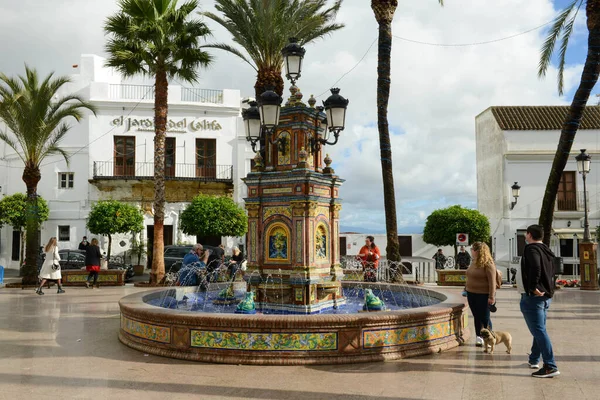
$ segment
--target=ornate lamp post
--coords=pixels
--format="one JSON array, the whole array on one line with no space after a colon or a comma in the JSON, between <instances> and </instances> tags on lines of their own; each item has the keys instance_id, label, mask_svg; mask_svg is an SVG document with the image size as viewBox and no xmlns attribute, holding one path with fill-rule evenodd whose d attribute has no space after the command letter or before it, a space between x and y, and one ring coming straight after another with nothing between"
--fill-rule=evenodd
<instances>
[{"instance_id":1,"label":"ornate lamp post","mask_svg":"<svg viewBox=\"0 0 600 400\"><path fill-rule=\"evenodd\" d=\"M575 157L577 162L577 166L578 172L582 175L584 194L584 236L582 241L579 245L580 270L581 278L581 290L599 290L597 268L597 244L592 242L589 228L586 183L586 176L590 171L591 161L591 157L586 153L586 149L581 149L581 153Z\"/></svg>"},{"instance_id":2,"label":"ornate lamp post","mask_svg":"<svg viewBox=\"0 0 600 400\"><path fill-rule=\"evenodd\" d=\"M282 54L284 58L284 64L286 71L286 75L287 79L291 81L293 86L295 83L301 76L302 64L303 60L306 50L299 45L296 38L289 38L289 44L285 46L282 50Z\"/></svg>"},{"instance_id":3,"label":"ornate lamp post","mask_svg":"<svg viewBox=\"0 0 600 400\"><path fill-rule=\"evenodd\" d=\"M578 172L582 175L583 183L584 209L584 233L583 242L587 243L591 242L591 237L589 229L588 212L587 201L586 178L587 174L590 172L591 156L585 153L586 149L581 149L581 153L576 156L577 166Z\"/></svg>"}]
</instances>

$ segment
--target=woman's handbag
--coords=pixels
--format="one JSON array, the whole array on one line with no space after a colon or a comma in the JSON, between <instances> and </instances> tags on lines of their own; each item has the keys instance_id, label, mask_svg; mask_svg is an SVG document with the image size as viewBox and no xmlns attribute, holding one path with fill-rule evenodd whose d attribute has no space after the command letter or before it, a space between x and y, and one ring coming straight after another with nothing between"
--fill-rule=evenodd
<instances>
[{"instance_id":1,"label":"woman's handbag","mask_svg":"<svg viewBox=\"0 0 600 400\"><path fill-rule=\"evenodd\" d=\"M60 268L60 264L56 257L55 253L53 251L53 259L52 270L55 271L59 270Z\"/></svg>"},{"instance_id":2,"label":"woman's handbag","mask_svg":"<svg viewBox=\"0 0 600 400\"><path fill-rule=\"evenodd\" d=\"M240 267L241 271L246 271L247 269L247 260L245 260L241 263Z\"/></svg>"}]
</instances>

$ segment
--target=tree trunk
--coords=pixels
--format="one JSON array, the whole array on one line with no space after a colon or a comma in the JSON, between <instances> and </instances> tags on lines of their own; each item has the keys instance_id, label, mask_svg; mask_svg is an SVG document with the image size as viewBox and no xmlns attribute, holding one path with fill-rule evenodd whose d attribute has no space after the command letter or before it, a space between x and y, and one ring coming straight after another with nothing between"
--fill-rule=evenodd
<instances>
[{"instance_id":1,"label":"tree trunk","mask_svg":"<svg viewBox=\"0 0 600 400\"><path fill-rule=\"evenodd\" d=\"M283 97L283 92L284 82L281 74L281 70L259 70L257 74L257 79L255 85L255 94L257 101L262 93L266 91L268 87L273 87L275 92L279 95Z\"/></svg>"},{"instance_id":2,"label":"tree trunk","mask_svg":"<svg viewBox=\"0 0 600 400\"><path fill-rule=\"evenodd\" d=\"M571 103L568 114L563 124L557 149L547 183L540 213L539 223L544 229L544 242L549 246L552 232L552 224L557 193L561 177L569 158L573 142L581 121L590 94L598 80L600 69L600 0L588 0L586 8L587 24L589 32L588 41L588 49L585 63L579 86Z\"/></svg>"},{"instance_id":3,"label":"tree trunk","mask_svg":"<svg viewBox=\"0 0 600 400\"><path fill-rule=\"evenodd\" d=\"M22 264L23 266L25 251L25 237L26 233L25 231L21 229L20 232L20 254L19 267L21 268Z\"/></svg>"},{"instance_id":4,"label":"tree trunk","mask_svg":"<svg viewBox=\"0 0 600 400\"><path fill-rule=\"evenodd\" d=\"M155 128L154 151L154 170L155 192L154 202L153 206L154 210L154 229L153 250L152 267L150 279L153 284L160 283L165 274L164 254L164 216L165 194L165 146L166 128L168 109L168 84L166 71L160 70L156 72L155 85Z\"/></svg>"},{"instance_id":5,"label":"tree trunk","mask_svg":"<svg viewBox=\"0 0 600 400\"><path fill-rule=\"evenodd\" d=\"M37 265L39 244L38 239L39 219L37 205L37 186L41 178L39 167L30 163L26 163L22 177L27 189L27 209L26 232L26 248L25 265L23 269L22 285L37 285L38 279L38 272Z\"/></svg>"},{"instance_id":6,"label":"tree trunk","mask_svg":"<svg viewBox=\"0 0 600 400\"><path fill-rule=\"evenodd\" d=\"M392 37L391 25L394 13L397 6L397 1L389 0L372 0L372 7L379 26L378 49L377 111L383 184L387 240L386 250L388 261L397 263L401 261L397 230L397 222L391 146L388 121L388 105L390 93L391 71L391 59Z\"/></svg>"},{"instance_id":7,"label":"tree trunk","mask_svg":"<svg viewBox=\"0 0 600 400\"><path fill-rule=\"evenodd\" d=\"M108 266L108 260L110 260L111 254L112 242L112 238L111 234L108 234L108 247L106 260Z\"/></svg>"}]
</instances>

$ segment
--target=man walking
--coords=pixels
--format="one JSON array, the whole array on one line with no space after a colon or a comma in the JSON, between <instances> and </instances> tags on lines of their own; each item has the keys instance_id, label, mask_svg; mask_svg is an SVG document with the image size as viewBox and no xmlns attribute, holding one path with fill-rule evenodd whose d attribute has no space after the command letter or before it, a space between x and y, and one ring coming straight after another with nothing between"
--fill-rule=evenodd
<instances>
[{"instance_id":1,"label":"man walking","mask_svg":"<svg viewBox=\"0 0 600 400\"><path fill-rule=\"evenodd\" d=\"M543 378L549 378L560 375L559 371L555 362L551 341L546 330L546 318L553 294L555 285L554 270L554 255L547 245L542 242L544 233L542 225L532 225L527 228L525 239L527 243L521 261L522 290L520 307L526 323L533 337L533 342L529 359L529 366L533 369L539 368L540 356L543 361L543 366L531 375L534 377Z\"/></svg>"},{"instance_id":2,"label":"man walking","mask_svg":"<svg viewBox=\"0 0 600 400\"><path fill-rule=\"evenodd\" d=\"M461 245L460 250L460 251L457 255L456 259L457 269L464 270L468 269L469 266L471 262L471 256L465 251L465 247Z\"/></svg>"}]
</instances>

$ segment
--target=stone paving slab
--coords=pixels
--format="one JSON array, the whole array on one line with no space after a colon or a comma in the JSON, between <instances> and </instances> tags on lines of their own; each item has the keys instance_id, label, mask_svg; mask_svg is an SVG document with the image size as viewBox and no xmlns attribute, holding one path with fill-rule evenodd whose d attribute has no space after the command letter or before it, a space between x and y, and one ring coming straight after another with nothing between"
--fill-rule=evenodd
<instances>
[{"instance_id":1,"label":"stone paving slab","mask_svg":"<svg viewBox=\"0 0 600 400\"><path fill-rule=\"evenodd\" d=\"M559 290L551 307L548 324L561 376L553 379L532 379L526 361L531 339L519 310L519 296L513 288L502 288L498 294L498 312L492 316L495 330L508 330L513 336L513 355L505 354L502 344L493 356L485 354L471 342L464 346L441 354L383 363L325 366L270 367L205 364L148 356L122 345L118 340L119 316L118 300L125 295L145 290L128 285L124 287L93 289L67 288L67 293L59 296L54 290L47 290L45 296L37 296L30 290L0 289L0 399L132 399L307 399L383 400L400 399L599 399L598 380L600 376L600 353L597 336L600 332L600 293L568 289Z\"/></svg>"}]
</instances>

